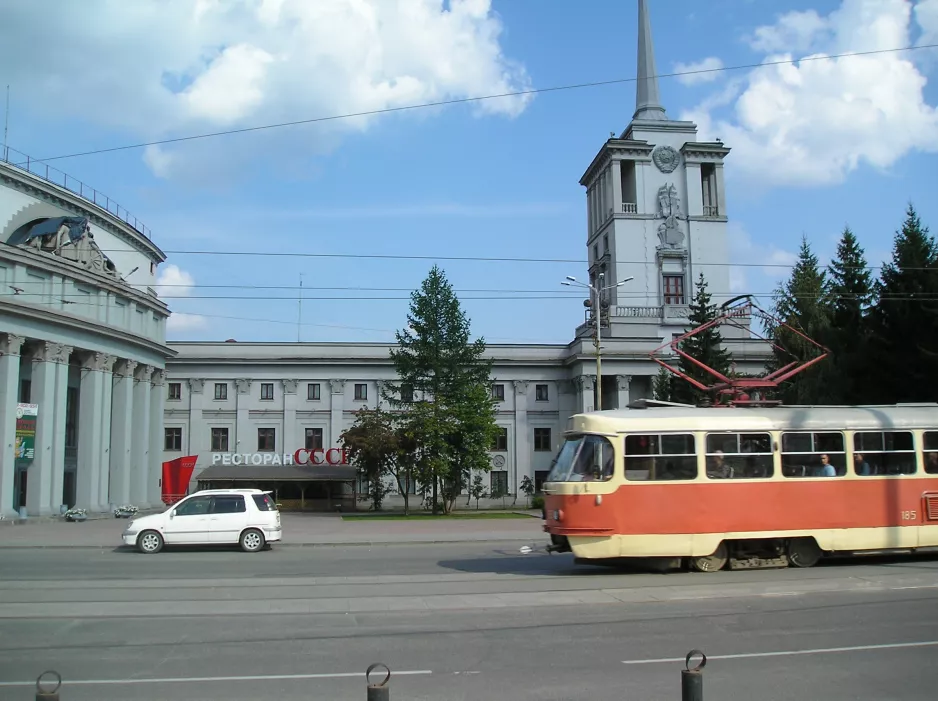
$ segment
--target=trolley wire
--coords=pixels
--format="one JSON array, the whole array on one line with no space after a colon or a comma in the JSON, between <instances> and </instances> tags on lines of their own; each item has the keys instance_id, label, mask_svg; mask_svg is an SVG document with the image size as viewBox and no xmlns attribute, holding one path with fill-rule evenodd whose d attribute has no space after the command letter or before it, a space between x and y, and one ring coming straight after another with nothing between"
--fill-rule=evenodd
<instances>
[{"instance_id":1,"label":"trolley wire","mask_svg":"<svg viewBox=\"0 0 938 701\"><path fill-rule=\"evenodd\" d=\"M35 159L35 162L46 162L143 148L153 146L184 142L312 124L393 113L524 96L607 86L611 85L637 82L637 77L631 77L514 91L496 94L458 98L364 111L296 120L164 139ZM777 60L712 68L688 70L657 74L656 78L670 78L700 74L715 73L788 65L812 61L829 60L938 48L938 43L893 48Z\"/></svg>"}]
</instances>

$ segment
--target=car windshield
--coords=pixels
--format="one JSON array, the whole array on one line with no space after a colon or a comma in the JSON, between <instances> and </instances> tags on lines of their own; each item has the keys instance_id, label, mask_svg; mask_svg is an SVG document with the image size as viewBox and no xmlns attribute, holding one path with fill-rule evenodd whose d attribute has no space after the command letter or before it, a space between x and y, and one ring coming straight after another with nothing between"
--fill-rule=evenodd
<instances>
[{"instance_id":1,"label":"car windshield","mask_svg":"<svg viewBox=\"0 0 938 701\"><path fill-rule=\"evenodd\" d=\"M270 497L268 494L256 494L252 495L255 503L260 511L276 511L276 504Z\"/></svg>"},{"instance_id":2,"label":"car windshield","mask_svg":"<svg viewBox=\"0 0 938 701\"><path fill-rule=\"evenodd\" d=\"M572 482L608 479L612 477L614 465L614 452L612 444L605 437L593 435L582 435L568 437L559 452L547 479L548 482Z\"/></svg>"}]
</instances>

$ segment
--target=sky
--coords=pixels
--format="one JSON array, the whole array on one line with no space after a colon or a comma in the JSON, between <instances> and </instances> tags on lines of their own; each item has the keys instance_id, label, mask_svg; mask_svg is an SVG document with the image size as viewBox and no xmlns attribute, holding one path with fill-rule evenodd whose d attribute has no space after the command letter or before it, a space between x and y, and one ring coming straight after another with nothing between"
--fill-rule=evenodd
<instances>
[{"instance_id":1,"label":"sky","mask_svg":"<svg viewBox=\"0 0 938 701\"><path fill-rule=\"evenodd\" d=\"M6 0L0 32L0 85L10 84L8 145L98 189L144 223L168 260L160 266L159 293L171 307L168 340L387 342L406 324L410 295L436 263L444 270L471 321L473 333L492 343L568 343L583 318L582 295L559 283L568 275L586 278L586 196L578 181L611 132L622 133L635 109L636 0L94 0L69 2ZM702 141L720 138L731 150L725 167L732 272L730 292L767 296L788 271L803 235L826 263L845 225L854 230L874 267L886 261L909 202L938 233L938 109L938 9L936 0L653 0L650 7L662 99L670 117L695 121ZM144 147L112 149L191 136L306 120L300 124Z\"/></svg>"}]
</instances>

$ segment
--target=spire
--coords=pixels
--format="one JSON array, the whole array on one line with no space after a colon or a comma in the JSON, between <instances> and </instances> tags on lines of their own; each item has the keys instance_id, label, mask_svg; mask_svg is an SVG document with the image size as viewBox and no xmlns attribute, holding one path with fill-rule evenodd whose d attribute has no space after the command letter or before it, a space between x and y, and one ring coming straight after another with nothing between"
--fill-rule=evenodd
<instances>
[{"instance_id":1,"label":"spire","mask_svg":"<svg viewBox=\"0 0 938 701\"><path fill-rule=\"evenodd\" d=\"M637 70L636 109L632 120L667 120L668 118L660 101L651 25L647 0L638 0L638 47Z\"/></svg>"}]
</instances>

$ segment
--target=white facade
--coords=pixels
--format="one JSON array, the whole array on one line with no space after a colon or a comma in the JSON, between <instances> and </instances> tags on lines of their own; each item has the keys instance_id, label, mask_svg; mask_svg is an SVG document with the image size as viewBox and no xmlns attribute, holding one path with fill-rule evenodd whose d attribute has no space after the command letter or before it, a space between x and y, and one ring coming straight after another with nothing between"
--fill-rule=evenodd
<instances>
[{"instance_id":1,"label":"white facade","mask_svg":"<svg viewBox=\"0 0 938 701\"><path fill-rule=\"evenodd\" d=\"M170 311L152 290L157 266L166 256L137 228L107 209L115 203L84 185L77 193L18 165L22 160L11 150L0 163L0 512L7 518L25 511L28 516L56 515L68 506L103 512L111 505L132 503L141 508L160 503L164 360L172 351L165 346L165 324ZM17 430L18 405L35 405L36 415L33 455L14 453L31 431L23 425ZM44 235L35 235L38 227L51 227Z\"/></svg>"}]
</instances>

